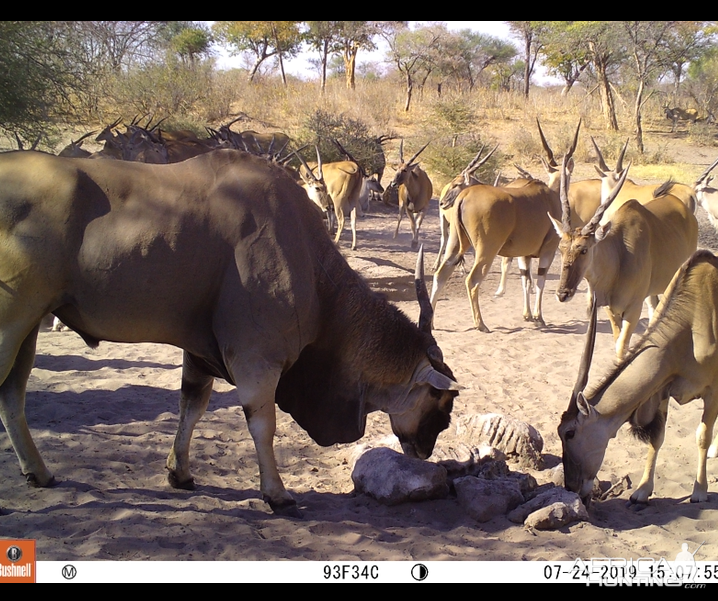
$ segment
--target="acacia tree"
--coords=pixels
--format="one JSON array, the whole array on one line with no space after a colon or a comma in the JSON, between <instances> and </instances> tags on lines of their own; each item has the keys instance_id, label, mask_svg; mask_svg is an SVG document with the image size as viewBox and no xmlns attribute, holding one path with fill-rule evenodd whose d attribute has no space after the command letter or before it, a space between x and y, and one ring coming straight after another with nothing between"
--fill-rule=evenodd
<instances>
[{"instance_id":1,"label":"acacia tree","mask_svg":"<svg viewBox=\"0 0 718 601\"><path fill-rule=\"evenodd\" d=\"M334 52L341 54L344 61L346 82L346 87L353 90L356 86L355 76L356 68L356 60L359 50L375 50L374 38L379 32L380 27L387 27L400 22L354 21L335 21Z\"/></svg>"},{"instance_id":2,"label":"acacia tree","mask_svg":"<svg viewBox=\"0 0 718 601\"><path fill-rule=\"evenodd\" d=\"M714 46L706 51L699 59L692 62L689 67L687 72L686 85L687 92L694 100L699 107L710 117L714 117L718 112L718 48Z\"/></svg>"},{"instance_id":3,"label":"acacia tree","mask_svg":"<svg viewBox=\"0 0 718 601\"><path fill-rule=\"evenodd\" d=\"M339 40L338 36L339 32L338 21L304 21L307 28L304 34L304 38L308 45L319 53L320 75L320 88L323 95L326 88L328 62L330 55L336 52Z\"/></svg>"},{"instance_id":4,"label":"acacia tree","mask_svg":"<svg viewBox=\"0 0 718 601\"><path fill-rule=\"evenodd\" d=\"M618 131L615 102L612 87L611 79L615 74L625 57L624 45L620 42L623 33L616 22L606 21L558 21L553 23L553 29L561 32L561 36L555 39L557 52L565 51L566 54L574 53L579 50L589 62L593 70L600 91L602 108L607 128Z\"/></svg>"},{"instance_id":5,"label":"acacia tree","mask_svg":"<svg viewBox=\"0 0 718 601\"><path fill-rule=\"evenodd\" d=\"M540 50L543 59L543 63L551 74L561 77L565 82L561 92L561 96L566 96L591 63L588 51L583 41L572 35L566 26L567 22L553 21L544 21L544 42Z\"/></svg>"},{"instance_id":6,"label":"acacia tree","mask_svg":"<svg viewBox=\"0 0 718 601\"><path fill-rule=\"evenodd\" d=\"M714 26L708 22L698 21L676 21L665 41L666 50L674 82L672 105L677 104L680 86L685 71L690 64L701 59L712 46L714 41L711 30Z\"/></svg>"},{"instance_id":7,"label":"acacia tree","mask_svg":"<svg viewBox=\"0 0 718 601\"><path fill-rule=\"evenodd\" d=\"M260 67L268 58L277 57L283 72L282 56L294 56L299 50L302 38L299 28L300 21L218 21L211 27L217 39L229 46L233 54L248 53L255 58L250 71L250 82L253 82ZM283 77L285 85L287 80Z\"/></svg>"},{"instance_id":8,"label":"acacia tree","mask_svg":"<svg viewBox=\"0 0 718 601\"><path fill-rule=\"evenodd\" d=\"M176 22L177 26L172 30L168 36L168 47L180 57L182 61L193 68L201 58L210 54L210 48L213 41L211 31L203 25L190 22Z\"/></svg>"},{"instance_id":9,"label":"acacia tree","mask_svg":"<svg viewBox=\"0 0 718 601\"><path fill-rule=\"evenodd\" d=\"M439 42L438 52L435 53L441 73L459 82L467 81L469 90L473 89L481 73L491 65L505 64L511 61L516 55L516 50L513 45L498 38L464 29L457 32L446 32Z\"/></svg>"},{"instance_id":10,"label":"acacia tree","mask_svg":"<svg viewBox=\"0 0 718 601\"><path fill-rule=\"evenodd\" d=\"M155 57L155 52L167 42L167 31L177 22L163 21L73 21L72 25L76 36L80 39L88 60L93 61L97 67L109 70L116 73L139 63L147 62Z\"/></svg>"},{"instance_id":11,"label":"acacia tree","mask_svg":"<svg viewBox=\"0 0 718 601\"><path fill-rule=\"evenodd\" d=\"M670 67L670 56L667 51L666 42L675 24L673 21L621 21L621 26L626 35L627 54L632 58L628 61L637 84L634 105L634 118L636 139L639 152L643 155L644 149L642 130L642 115L643 98L647 88L654 79Z\"/></svg>"},{"instance_id":12,"label":"acacia tree","mask_svg":"<svg viewBox=\"0 0 718 601\"><path fill-rule=\"evenodd\" d=\"M525 97L528 98L530 86L530 79L534 71L536 62L544 43L543 37L546 28L543 21L507 21L508 25L515 36L521 40L524 48L524 87L523 92Z\"/></svg>"},{"instance_id":13,"label":"acacia tree","mask_svg":"<svg viewBox=\"0 0 718 601\"><path fill-rule=\"evenodd\" d=\"M413 30L406 28L397 29L390 33L384 32L383 36L388 43L387 60L395 65L399 72L405 77L406 89L404 112L409 111L416 83L422 86L433 70L437 68L443 42L447 41L448 32L444 24L435 24Z\"/></svg>"}]
</instances>

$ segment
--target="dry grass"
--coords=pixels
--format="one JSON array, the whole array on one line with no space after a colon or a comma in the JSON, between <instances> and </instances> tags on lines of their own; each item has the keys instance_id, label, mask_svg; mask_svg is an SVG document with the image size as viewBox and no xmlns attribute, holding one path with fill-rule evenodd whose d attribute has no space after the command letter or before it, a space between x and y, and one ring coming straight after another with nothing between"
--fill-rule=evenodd
<instances>
[{"instance_id":1,"label":"dry grass","mask_svg":"<svg viewBox=\"0 0 718 601\"><path fill-rule=\"evenodd\" d=\"M287 88L278 80L265 80L253 85L248 83L244 72L217 72L205 105L190 115L175 115L169 122L217 126L240 114L247 114L252 119L236 126L260 131L283 130L296 140L306 137L306 117L320 110L364 122L373 136L392 135L398 137L384 146L389 167L398 159L399 138L405 138L405 154L412 152L428 141L432 142L424 155L425 166L437 190L462 167L461 162L471 157L482 143L500 145L495 161L489 166L492 172L501 169L505 176L515 176L514 162L539 177L545 176L540 160L544 154L536 125L537 117L558 160L569 145L579 119L583 122L576 157L575 178L594 177L595 154L589 137L594 136L610 166L627 139L631 138L626 159L633 162L631 177L642 180L662 181L671 177L679 181L690 182L715 158L718 130L713 124L682 124L676 133L670 133L671 123L663 117L659 98L647 103L644 116L644 142L647 149L642 156L636 152L630 107L618 100L619 132L610 132L605 127L598 96L578 87L562 98L559 89L533 88L528 99L519 94L478 88L469 93L447 90L439 97L433 88L415 92L410 112L403 111L404 89L401 83L388 80L359 80L355 90L346 90L343 79L331 79L322 95L317 83L290 79ZM58 151L72 137L76 138L91 129L98 129L107 124L90 123L54 134L45 150ZM122 114L119 108L104 107L103 115ZM6 149L15 148L14 140L8 139L1 143Z\"/></svg>"}]
</instances>

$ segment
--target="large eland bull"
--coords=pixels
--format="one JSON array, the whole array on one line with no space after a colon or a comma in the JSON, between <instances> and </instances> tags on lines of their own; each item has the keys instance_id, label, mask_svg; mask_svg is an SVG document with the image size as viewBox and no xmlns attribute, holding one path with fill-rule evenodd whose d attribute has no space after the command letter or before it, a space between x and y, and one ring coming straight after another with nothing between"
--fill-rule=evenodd
<instances>
[{"instance_id":1,"label":"large eland bull","mask_svg":"<svg viewBox=\"0 0 718 601\"><path fill-rule=\"evenodd\" d=\"M562 443L566 487L588 499L609 443L623 424L628 422L636 436L650 444L643 477L637 489L630 497L631 503L646 503L653 491L657 455L664 439L669 399L673 398L680 406L702 397L704 409L696 434L698 449L698 467L690 502L704 502L708 500L708 485L706 473L706 460L718 410L718 355L715 342L718 338L718 259L708 251L697 251L676 273L647 332L620 363L601 378L599 384L584 390L592 354L596 320L595 305L578 380L567 410L562 417L558 430Z\"/></svg>"},{"instance_id":2,"label":"large eland bull","mask_svg":"<svg viewBox=\"0 0 718 601\"><path fill-rule=\"evenodd\" d=\"M326 233L321 218L301 188L279 167L240 151L218 150L172 166L62 158L34 152L13 152L0 156L0 414L29 484L44 487L54 482L33 442L24 413L26 382L32 369L40 320L52 312L94 347L101 341L168 343L184 349L178 432L166 463L173 487L192 488L188 450L194 427L207 408L215 376L235 384L258 455L261 492L275 512L297 515L296 505L280 479L274 455L275 404L292 416L320 446L354 441L363 436L367 414L380 409L387 414L406 454L425 459L431 454L438 434L448 426L457 386L430 331L431 315L425 286L420 327L376 293L348 266Z\"/></svg>"}]
</instances>

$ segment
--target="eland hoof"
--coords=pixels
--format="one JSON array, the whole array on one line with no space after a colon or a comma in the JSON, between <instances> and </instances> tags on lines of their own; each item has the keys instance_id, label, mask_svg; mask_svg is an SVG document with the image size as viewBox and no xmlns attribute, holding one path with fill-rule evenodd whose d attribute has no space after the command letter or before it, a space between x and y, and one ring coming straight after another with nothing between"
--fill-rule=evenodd
<instances>
[{"instance_id":1,"label":"eland hoof","mask_svg":"<svg viewBox=\"0 0 718 601\"><path fill-rule=\"evenodd\" d=\"M626 504L626 508L630 509L631 511L638 512L643 510L649 507L649 503L646 501L642 501L638 500L633 497L632 496Z\"/></svg>"},{"instance_id":2,"label":"eland hoof","mask_svg":"<svg viewBox=\"0 0 718 601\"><path fill-rule=\"evenodd\" d=\"M193 478L191 476L188 480L180 481L175 472L169 471L167 478L170 486L176 489L189 490L195 490L196 486Z\"/></svg>"},{"instance_id":3,"label":"eland hoof","mask_svg":"<svg viewBox=\"0 0 718 601\"><path fill-rule=\"evenodd\" d=\"M29 487L36 488L47 488L54 487L58 483L53 475L44 483L40 481L34 473L25 474L26 482Z\"/></svg>"},{"instance_id":4,"label":"eland hoof","mask_svg":"<svg viewBox=\"0 0 718 601\"><path fill-rule=\"evenodd\" d=\"M707 492L694 492L690 498L690 503L699 503L708 502L709 497Z\"/></svg>"},{"instance_id":5,"label":"eland hoof","mask_svg":"<svg viewBox=\"0 0 718 601\"><path fill-rule=\"evenodd\" d=\"M289 500L284 500L280 502L274 502L266 497L264 499L269 505L275 515L298 519L302 519L302 515L298 508L296 503L293 499Z\"/></svg>"}]
</instances>

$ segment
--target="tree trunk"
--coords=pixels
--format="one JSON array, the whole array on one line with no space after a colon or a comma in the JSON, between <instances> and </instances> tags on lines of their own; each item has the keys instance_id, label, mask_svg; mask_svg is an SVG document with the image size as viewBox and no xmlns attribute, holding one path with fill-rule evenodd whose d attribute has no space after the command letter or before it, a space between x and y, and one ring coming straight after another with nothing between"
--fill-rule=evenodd
<instances>
[{"instance_id":1,"label":"tree trunk","mask_svg":"<svg viewBox=\"0 0 718 601\"><path fill-rule=\"evenodd\" d=\"M410 104L412 99L413 89L414 84L411 75L407 72L406 83L407 85L404 112L408 112L410 108Z\"/></svg>"},{"instance_id":2,"label":"tree trunk","mask_svg":"<svg viewBox=\"0 0 718 601\"><path fill-rule=\"evenodd\" d=\"M321 93L324 94L326 89L327 73L327 65L329 50L329 44L328 40L324 40L323 45L321 59Z\"/></svg>"},{"instance_id":3,"label":"tree trunk","mask_svg":"<svg viewBox=\"0 0 718 601\"><path fill-rule=\"evenodd\" d=\"M679 97L681 78L682 80L683 64L681 63L677 63L672 67L674 77L673 101L672 105L677 106Z\"/></svg>"},{"instance_id":4,"label":"tree trunk","mask_svg":"<svg viewBox=\"0 0 718 601\"><path fill-rule=\"evenodd\" d=\"M618 127L614 99L607 73L607 64L599 58L594 61L597 72L600 86L602 105L605 120L608 128L614 131L618 131Z\"/></svg>"},{"instance_id":5,"label":"tree trunk","mask_svg":"<svg viewBox=\"0 0 718 601\"><path fill-rule=\"evenodd\" d=\"M525 58L524 81L524 88L523 92L526 99L529 97L530 78L532 69L530 58L531 56L530 52L531 48L531 35L525 35Z\"/></svg>"},{"instance_id":6,"label":"tree trunk","mask_svg":"<svg viewBox=\"0 0 718 601\"><path fill-rule=\"evenodd\" d=\"M276 29L274 22L272 22L271 26L274 37L275 45L277 52L280 69L282 80L285 87L287 86L287 82L283 62L282 53Z\"/></svg>"},{"instance_id":7,"label":"tree trunk","mask_svg":"<svg viewBox=\"0 0 718 601\"><path fill-rule=\"evenodd\" d=\"M644 147L642 135L642 120L641 116L642 104L642 97L644 92L645 84L642 80L639 83L636 95L634 110L634 115L636 130L636 137L638 149L640 154L644 154Z\"/></svg>"},{"instance_id":8,"label":"tree trunk","mask_svg":"<svg viewBox=\"0 0 718 601\"><path fill-rule=\"evenodd\" d=\"M252 82L253 84L256 73L257 73L262 61L265 59L261 58L255 62L255 63L250 73L250 75L249 80L251 84Z\"/></svg>"},{"instance_id":9,"label":"tree trunk","mask_svg":"<svg viewBox=\"0 0 718 601\"><path fill-rule=\"evenodd\" d=\"M279 54L278 52L278 57L280 69L282 80L284 87L287 87L287 81L283 63L282 55L281 51Z\"/></svg>"},{"instance_id":10,"label":"tree trunk","mask_svg":"<svg viewBox=\"0 0 718 601\"><path fill-rule=\"evenodd\" d=\"M355 70L356 58L358 50L353 47L350 48L345 50L344 56L346 83L347 89L355 90Z\"/></svg>"}]
</instances>

